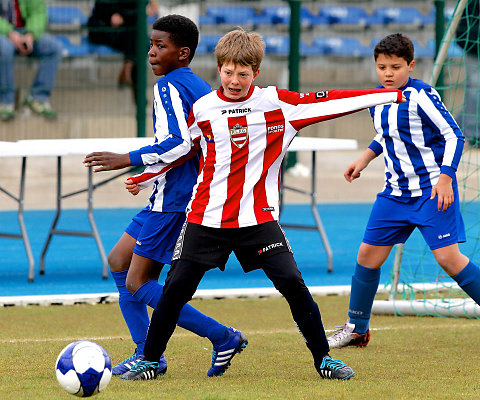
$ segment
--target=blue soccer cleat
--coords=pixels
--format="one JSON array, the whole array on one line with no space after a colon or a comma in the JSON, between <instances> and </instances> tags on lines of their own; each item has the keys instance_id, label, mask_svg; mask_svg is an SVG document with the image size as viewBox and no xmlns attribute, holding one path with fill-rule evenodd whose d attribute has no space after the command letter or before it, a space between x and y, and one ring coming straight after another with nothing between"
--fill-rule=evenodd
<instances>
[{"instance_id":1,"label":"blue soccer cleat","mask_svg":"<svg viewBox=\"0 0 480 400\"><path fill-rule=\"evenodd\" d=\"M112 368L112 375L122 375L129 371L140 361L144 360L144 354L138 354L136 350L133 355L121 362ZM162 355L159 362L158 375L164 375L167 369L167 363L165 358L163 354Z\"/></svg>"},{"instance_id":2,"label":"blue soccer cleat","mask_svg":"<svg viewBox=\"0 0 480 400\"><path fill-rule=\"evenodd\" d=\"M340 360L334 359L327 355L323 357L322 362L320 366L316 366L316 368L321 377L325 379L332 379L347 380L351 378L355 375L353 369Z\"/></svg>"},{"instance_id":3,"label":"blue soccer cleat","mask_svg":"<svg viewBox=\"0 0 480 400\"><path fill-rule=\"evenodd\" d=\"M214 345L212 355L211 366L206 375L210 377L223 375L230 365L231 361L236 354L242 352L248 343L246 336L241 332L233 328L229 328L229 338L221 345Z\"/></svg>"},{"instance_id":4,"label":"blue soccer cleat","mask_svg":"<svg viewBox=\"0 0 480 400\"><path fill-rule=\"evenodd\" d=\"M130 370L136 363L140 361L144 358L142 354L137 354L137 353L136 349L135 351L132 356L131 356L119 363L115 366L112 369L112 375L121 375Z\"/></svg>"}]
</instances>

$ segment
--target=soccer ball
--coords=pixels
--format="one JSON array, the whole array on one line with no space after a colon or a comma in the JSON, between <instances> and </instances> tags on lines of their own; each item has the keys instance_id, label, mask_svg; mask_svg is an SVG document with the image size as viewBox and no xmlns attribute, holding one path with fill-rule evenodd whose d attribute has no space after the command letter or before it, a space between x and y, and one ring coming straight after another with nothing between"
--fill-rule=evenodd
<instances>
[{"instance_id":1,"label":"soccer ball","mask_svg":"<svg viewBox=\"0 0 480 400\"><path fill-rule=\"evenodd\" d=\"M89 397L98 393L104 389L110 381L112 374L111 360L107 352L99 345L91 341L83 340L68 344L60 353L56 361L56 377L61 386L69 393L81 397Z\"/></svg>"}]
</instances>

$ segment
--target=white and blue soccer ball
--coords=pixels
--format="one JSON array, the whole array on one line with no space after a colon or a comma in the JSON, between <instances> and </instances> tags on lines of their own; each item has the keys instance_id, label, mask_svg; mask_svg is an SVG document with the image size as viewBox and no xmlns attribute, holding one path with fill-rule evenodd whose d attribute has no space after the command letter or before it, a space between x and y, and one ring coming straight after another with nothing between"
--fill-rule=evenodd
<instances>
[{"instance_id":1,"label":"white and blue soccer ball","mask_svg":"<svg viewBox=\"0 0 480 400\"><path fill-rule=\"evenodd\" d=\"M112 374L111 360L105 349L96 343L86 340L82 340L67 345L60 353L56 362L56 377L61 386L69 393L81 397L89 397L98 393L105 389L111 378Z\"/></svg>"}]
</instances>

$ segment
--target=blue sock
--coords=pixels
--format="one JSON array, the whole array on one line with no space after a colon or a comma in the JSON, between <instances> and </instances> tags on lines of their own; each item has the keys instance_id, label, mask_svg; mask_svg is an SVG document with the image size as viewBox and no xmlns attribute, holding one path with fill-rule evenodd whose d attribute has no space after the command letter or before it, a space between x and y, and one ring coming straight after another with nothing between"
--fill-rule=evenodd
<instances>
[{"instance_id":1,"label":"blue sock","mask_svg":"<svg viewBox=\"0 0 480 400\"><path fill-rule=\"evenodd\" d=\"M461 272L456 275L452 277L458 284L476 303L480 305L480 268L470 261Z\"/></svg>"},{"instance_id":2,"label":"blue sock","mask_svg":"<svg viewBox=\"0 0 480 400\"><path fill-rule=\"evenodd\" d=\"M224 341L228 336L228 328L215 320L205 315L187 303L182 309L180 313L177 325L202 337L207 337L214 344ZM150 307L155 308L159 301L163 291L163 286L156 281L150 280L145 283L134 293L134 297L139 301L150 306Z\"/></svg>"},{"instance_id":3,"label":"blue sock","mask_svg":"<svg viewBox=\"0 0 480 400\"><path fill-rule=\"evenodd\" d=\"M119 305L123 316L131 335L132 339L136 345L137 354L143 354L146 336L149 324L149 318L146 305L138 301L126 288L126 279L128 272L128 270L118 272L110 271L115 281L119 294Z\"/></svg>"},{"instance_id":4,"label":"blue sock","mask_svg":"<svg viewBox=\"0 0 480 400\"><path fill-rule=\"evenodd\" d=\"M374 299L378 288L380 277L380 269L372 269L362 266L357 263L355 271L352 279L350 301L348 315L351 323L355 324L355 332L362 334L366 333L369 328L369 322Z\"/></svg>"}]
</instances>

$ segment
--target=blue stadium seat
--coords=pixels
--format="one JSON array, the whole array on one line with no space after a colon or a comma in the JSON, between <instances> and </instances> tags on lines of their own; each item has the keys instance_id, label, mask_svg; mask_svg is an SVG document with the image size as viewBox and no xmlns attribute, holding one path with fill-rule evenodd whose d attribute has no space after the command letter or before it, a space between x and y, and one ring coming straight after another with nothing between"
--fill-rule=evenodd
<instances>
[{"instance_id":1,"label":"blue stadium seat","mask_svg":"<svg viewBox=\"0 0 480 400\"><path fill-rule=\"evenodd\" d=\"M48 23L50 27L61 26L69 26L73 28L76 27L85 26L88 20L88 16L84 14L80 8L73 6L52 6L47 7Z\"/></svg>"},{"instance_id":2,"label":"blue stadium seat","mask_svg":"<svg viewBox=\"0 0 480 400\"><path fill-rule=\"evenodd\" d=\"M121 52L110 47L105 45L93 44L89 42L87 37L83 37L82 42L89 46L89 53L92 55L103 56L116 55L121 54Z\"/></svg>"},{"instance_id":3,"label":"blue stadium seat","mask_svg":"<svg viewBox=\"0 0 480 400\"><path fill-rule=\"evenodd\" d=\"M459 58L463 57L464 52L460 46L458 46L455 42L451 42L449 48L447 52L447 57L454 58ZM431 57L434 57L435 51L435 39L429 39L427 42L426 46L429 50L431 54Z\"/></svg>"},{"instance_id":4,"label":"blue stadium seat","mask_svg":"<svg viewBox=\"0 0 480 400\"><path fill-rule=\"evenodd\" d=\"M200 14L199 17L199 26L207 26L216 25L217 23L217 19L215 16L211 15L204 14Z\"/></svg>"},{"instance_id":5,"label":"blue stadium seat","mask_svg":"<svg viewBox=\"0 0 480 400\"><path fill-rule=\"evenodd\" d=\"M369 47L362 44L358 39L351 37L314 37L312 44L318 48L323 50L323 54L327 55L343 57L368 57L372 55L372 53Z\"/></svg>"},{"instance_id":6,"label":"blue stadium seat","mask_svg":"<svg viewBox=\"0 0 480 400\"><path fill-rule=\"evenodd\" d=\"M424 25L433 25L435 24L436 16L436 11L435 7L431 7L430 11L429 12L425 17L424 15ZM444 14L445 22L449 22L452 17L455 9L455 7L445 7L444 10Z\"/></svg>"},{"instance_id":7,"label":"blue stadium seat","mask_svg":"<svg viewBox=\"0 0 480 400\"><path fill-rule=\"evenodd\" d=\"M289 25L290 17L290 6L266 6L262 8L260 15L255 18L255 25L263 25L270 20L270 24L275 25ZM312 25L312 20L316 17L305 7L301 7L300 12L301 27L305 28Z\"/></svg>"},{"instance_id":8,"label":"blue stadium seat","mask_svg":"<svg viewBox=\"0 0 480 400\"><path fill-rule=\"evenodd\" d=\"M254 25L255 10L251 7L245 6L208 6L206 9L206 15L214 18L217 24L242 25Z\"/></svg>"},{"instance_id":9,"label":"blue stadium seat","mask_svg":"<svg viewBox=\"0 0 480 400\"><path fill-rule=\"evenodd\" d=\"M200 38L199 43L197 47L196 54L202 54L213 53L217 44L219 40L222 36L220 35L201 35Z\"/></svg>"},{"instance_id":10,"label":"blue stadium seat","mask_svg":"<svg viewBox=\"0 0 480 400\"><path fill-rule=\"evenodd\" d=\"M400 25L404 27L413 27L417 28L423 26L425 17L417 8L413 7L378 7L374 9L373 14L369 18L369 25L387 25L391 24Z\"/></svg>"},{"instance_id":11,"label":"blue stadium seat","mask_svg":"<svg viewBox=\"0 0 480 400\"><path fill-rule=\"evenodd\" d=\"M61 35L56 35L55 38L61 42L63 49L62 53L63 57L81 57L89 55L90 51L89 44L83 41L79 44L73 44L69 38L69 37Z\"/></svg>"},{"instance_id":12,"label":"blue stadium seat","mask_svg":"<svg viewBox=\"0 0 480 400\"><path fill-rule=\"evenodd\" d=\"M351 27L355 27L364 28L367 26L368 16L367 12L363 7L353 6L325 6L319 8L318 15L324 17L330 25L346 25Z\"/></svg>"},{"instance_id":13,"label":"blue stadium seat","mask_svg":"<svg viewBox=\"0 0 480 400\"><path fill-rule=\"evenodd\" d=\"M273 55L288 55L289 51L289 37L285 36L264 36L264 40L266 44L266 54Z\"/></svg>"},{"instance_id":14,"label":"blue stadium seat","mask_svg":"<svg viewBox=\"0 0 480 400\"><path fill-rule=\"evenodd\" d=\"M303 56L318 56L325 55L325 50L323 47L317 46L312 40L312 44L308 44L302 40L300 42L300 55Z\"/></svg>"}]
</instances>

